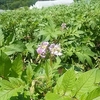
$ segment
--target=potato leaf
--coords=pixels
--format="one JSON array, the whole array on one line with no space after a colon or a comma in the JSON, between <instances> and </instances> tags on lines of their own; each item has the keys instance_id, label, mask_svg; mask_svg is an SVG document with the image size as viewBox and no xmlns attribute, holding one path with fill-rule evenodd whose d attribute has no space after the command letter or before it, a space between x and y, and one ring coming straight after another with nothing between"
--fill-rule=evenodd
<instances>
[{"instance_id":1,"label":"potato leaf","mask_svg":"<svg viewBox=\"0 0 100 100\"><path fill-rule=\"evenodd\" d=\"M23 69L23 63L21 55L18 55L15 60L14 60L12 64L12 68L11 68L13 72L13 75L15 75L17 74L17 76L21 76ZM15 73L16 74L14 74L14 73Z\"/></svg>"},{"instance_id":2,"label":"potato leaf","mask_svg":"<svg viewBox=\"0 0 100 100\"><path fill-rule=\"evenodd\" d=\"M0 55L0 76L4 77L8 77L7 76L9 73L9 69L10 69L12 65L11 64L10 58L3 52L1 50Z\"/></svg>"},{"instance_id":3,"label":"potato leaf","mask_svg":"<svg viewBox=\"0 0 100 100\"><path fill-rule=\"evenodd\" d=\"M91 90L94 89L94 84L96 75L97 69L92 69L94 70L91 70L81 74L79 78L76 80L74 90L73 88L74 97L76 97L80 100L80 98L83 94L87 93Z\"/></svg>"},{"instance_id":4,"label":"potato leaf","mask_svg":"<svg viewBox=\"0 0 100 100\"><path fill-rule=\"evenodd\" d=\"M0 91L0 100L9 100L11 97L19 95L16 93L21 92L22 92L24 88L25 84L24 83L21 79L17 78L9 78L9 81L5 80L1 80L0 83L1 88Z\"/></svg>"}]
</instances>

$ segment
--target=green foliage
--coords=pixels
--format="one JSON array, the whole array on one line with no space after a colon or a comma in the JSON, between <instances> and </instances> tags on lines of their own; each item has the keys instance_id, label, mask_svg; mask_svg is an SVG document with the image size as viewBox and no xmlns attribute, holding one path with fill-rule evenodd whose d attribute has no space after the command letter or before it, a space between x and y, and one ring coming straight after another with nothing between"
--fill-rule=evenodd
<instances>
[{"instance_id":1,"label":"green foliage","mask_svg":"<svg viewBox=\"0 0 100 100\"><path fill-rule=\"evenodd\" d=\"M14 75L17 75L17 77L20 76L21 76L23 68L23 63L22 58L19 54L16 59L13 61L12 66L11 68L13 77L16 77Z\"/></svg>"},{"instance_id":2,"label":"green foliage","mask_svg":"<svg viewBox=\"0 0 100 100\"><path fill-rule=\"evenodd\" d=\"M99 85L96 85L96 80L95 80L97 76L96 75L97 71L100 71L99 69L95 69L88 71L84 73L75 73L75 71L71 69L69 70L62 75L57 82L57 84L55 85L53 93L52 92L48 92L46 95L45 100L49 100L51 99L50 96L52 97L52 100L66 100L66 99L70 100L74 99L72 100L92 100L96 98L100 95L98 91L100 91L99 89ZM100 78L99 81L100 83Z\"/></svg>"},{"instance_id":3,"label":"green foliage","mask_svg":"<svg viewBox=\"0 0 100 100\"><path fill-rule=\"evenodd\" d=\"M37 36L41 37L39 36L43 36L43 40L48 41L51 39L57 39L57 37L58 37L63 33L58 29L57 29L55 24L54 23L51 19L47 19L50 20L48 22L48 26L46 26L45 30L41 30L39 35Z\"/></svg>"},{"instance_id":4,"label":"green foliage","mask_svg":"<svg viewBox=\"0 0 100 100\"><path fill-rule=\"evenodd\" d=\"M26 72L26 76L27 74L26 79L27 77L27 82L29 82L30 83L34 74L31 64L30 66L30 63L27 67Z\"/></svg>"},{"instance_id":5,"label":"green foliage","mask_svg":"<svg viewBox=\"0 0 100 100\"><path fill-rule=\"evenodd\" d=\"M0 76L3 77L7 77L9 73L10 67L11 69L11 62L9 58L4 52L0 51Z\"/></svg>"},{"instance_id":6,"label":"green foliage","mask_svg":"<svg viewBox=\"0 0 100 100\"><path fill-rule=\"evenodd\" d=\"M67 95L67 91L69 94L70 89L71 91L74 86L74 84L73 84L75 81L76 77L75 76L75 72L72 70L70 70L68 71L61 76L61 78L59 78L58 82L54 89L54 92L57 93L62 93L62 94L66 93ZM67 81L66 82L66 80L67 80Z\"/></svg>"},{"instance_id":7,"label":"green foliage","mask_svg":"<svg viewBox=\"0 0 100 100\"><path fill-rule=\"evenodd\" d=\"M96 73L97 71L98 70L94 69L93 70L83 73L77 80L75 83L75 88L73 90L74 97L79 98L77 99L81 99L81 96L83 100L83 97L85 100L84 96L82 97L82 95L86 94L90 91L95 88L94 85L95 87L94 83L95 84ZM84 77L85 77L85 78L84 79Z\"/></svg>"},{"instance_id":8,"label":"green foliage","mask_svg":"<svg viewBox=\"0 0 100 100\"><path fill-rule=\"evenodd\" d=\"M68 97L63 97L62 95L62 97L58 94L52 93L48 93L45 98L47 100L52 100L50 99L55 100L71 100L71 98L67 96Z\"/></svg>"},{"instance_id":9,"label":"green foliage","mask_svg":"<svg viewBox=\"0 0 100 100\"><path fill-rule=\"evenodd\" d=\"M23 91L25 84L21 79L13 78L9 78L9 81L5 80L0 80L0 87L1 85L0 90L0 99L3 100L8 100L13 96L18 96L19 91L21 93Z\"/></svg>"},{"instance_id":10,"label":"green foliage","mask_svg":"<svg viewBox=\"0 0 100 100\"><path fill-rule=\"evenodd\" d=\"M0 46L2 46L3 45L4 37L2 30L0 28Z\"/></svg>"},{"instance_id":11,"label":"green foliage","mask_svg":"<svg viewBox=\"0 0 100 100\"><path fill-rule=\"evenodd\" d=\"M100 88L97 88L95 89L89 93L86 99L87 100L93 100L94 98L94 100L100 96Z\"/></svg>"},{"instance_id":12,"label":"green foliage","mask_svg":"<svg viewBox=\"0 0 100 100\"><path fill-rule=\"evenodd\" d=\"M87 1L82 0L82 2L76 2L68 6L56 6L47 8L30 10L28 9L19 9L15 10L7 11L1 14L0 15L0 100L33 100L64 100L99 100L100 98L100 58L100 9L100 1L94 2L93 0ZM51 45L51 43L60 44L62 51L62 56L58 57L59 56L53 56L47 53L45 58L42 58L37 54L36 50L39 44L44 41L48 41ZM16 7L20 6L19 3L20 0L16 0L15 5L18 4ZM2 5L5 1L1 1ZM21 1L22 4L25 1Z\"/></svg>"},{"instance_id":13,"label":"green foliage","mask_svg":"<svg viewBox=\"0 0 100 100\"><path fill-rule=\"evenodd\" d=\"M6 46L2 47L3 53L4 51L7 55L11 55L17 52L21 52L24 51L25 47L25 45L21 42L16 42L12 44L11 44L8 46Z\"/></svg>"}]
</instances>

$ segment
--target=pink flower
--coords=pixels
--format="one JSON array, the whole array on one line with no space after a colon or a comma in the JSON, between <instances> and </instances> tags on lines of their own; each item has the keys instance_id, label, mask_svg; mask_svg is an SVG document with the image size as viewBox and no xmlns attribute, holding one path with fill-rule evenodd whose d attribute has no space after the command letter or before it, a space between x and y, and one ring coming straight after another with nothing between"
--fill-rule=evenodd
<instances>
[{"instance_id":1,"label":"pink flower","mask_svg":"<svg viewBox=\"0 0 100 100\"><path fill-rule=\"evenodd\" d=\"M51 44L49 47L49 49L52 55L61 56L62 55L60 45L58 44Z\"/></svg>"},{"instance_id":2,"label":"pink flower","mask_svg":"<svg viewBox=\"0 0 100 100\"><path fill-rule=\"evenodd\" d=\"M41 57L45 58L46 51L49 44L49 42L43 42L38 46L37 51L37 52Z\"/></svg>"},{"instance_id":3,"label":"pink flower","mask_svg":"<svg viewBox=\"0 0 100 100\"><path fill-rule=\"evenodd\" d=\"M45 58L46 54L50 52L50 54L54 56L54 55L59 56L63 55L62 54L61 51L62 51L59 44L54 44L54 43L50 45L49 46L49 42L42 42L38 47L36 51L37 51L38 55L42 57L43 58Z\"/></svg>"}]
</instances>

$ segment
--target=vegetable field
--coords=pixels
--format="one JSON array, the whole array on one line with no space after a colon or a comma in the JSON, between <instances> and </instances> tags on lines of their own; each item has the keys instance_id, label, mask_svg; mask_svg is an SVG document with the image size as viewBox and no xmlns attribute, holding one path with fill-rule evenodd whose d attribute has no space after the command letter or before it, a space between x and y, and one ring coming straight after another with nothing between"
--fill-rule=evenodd
<instances>
[{"instance_id":1,"label":"vegetable field","mask_svg":"<svg viewBox=\"0 0 100 100\"><path fill-rule=\"evenodd\" d=\"M72 4L68 6L63 5L40 9L36 9L30 10L26 8L22 8L15 10L7 11L3 13L0 13L0 100L100 100L100 1L98 0L96 2L92 0L92 1L77 2Z\"/></svg>"}]
</instances>

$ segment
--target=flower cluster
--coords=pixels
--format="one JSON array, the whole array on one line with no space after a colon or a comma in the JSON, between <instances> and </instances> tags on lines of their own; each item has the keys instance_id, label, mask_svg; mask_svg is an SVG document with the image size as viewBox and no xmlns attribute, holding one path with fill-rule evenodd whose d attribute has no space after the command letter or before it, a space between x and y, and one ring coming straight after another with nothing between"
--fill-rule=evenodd
<instances>
[{"instance_id":1,"label":"flower cluster","mask_svg":"<svg viewBox=\"0 0 100 100\"><path fill-rule=\"evenodd\" d=\"M58 44L51 44L49 47L50 52L52 55L61 56L62 55L60 45Z\"/></svg>"},{"instance_id":2,"label":"flower cluster","mask_svg":"<svg viewBox=\"0 0 100 100\"><path fill-rule=\"evenodd\" d=\"M48 51L49 51L52 56L56 55L57 56L61 56L62 55L60 45L58 44L54 44L54 43L49 45L49 42L43 42L38 46L37 51L37 52L39 55L40 56L43 58L45 58L46 55Z\"/></svg>"},{"instance_id":3,"label":"flower cluster","mask_svg":"<svg viewBox=\"0 0 100 100\"><path fill-rule=\"evenodd\" d=\"M37 52L40 56L44 58L45 57L47 48L49 44L49 42L42 42L39 46L37 50Z\"/></svg>"}]
</instances>

